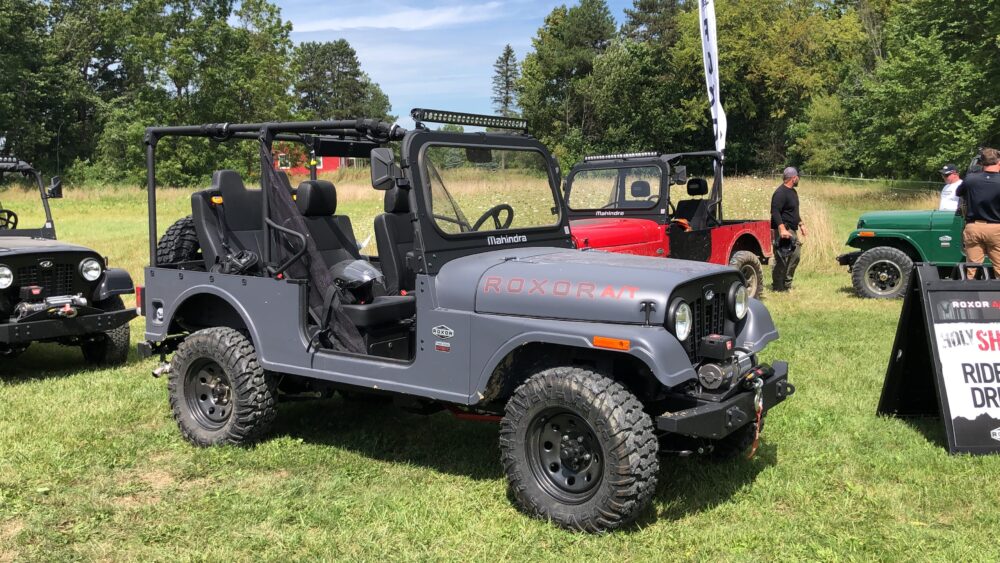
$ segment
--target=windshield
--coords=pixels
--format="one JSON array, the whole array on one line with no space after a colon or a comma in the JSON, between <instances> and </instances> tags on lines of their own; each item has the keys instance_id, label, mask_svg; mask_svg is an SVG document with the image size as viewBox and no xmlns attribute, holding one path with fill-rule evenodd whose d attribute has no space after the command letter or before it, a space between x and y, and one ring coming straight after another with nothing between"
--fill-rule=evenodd
<instances>
[{"instance_id":1,"label":"windshield","mask_svg":"<svg viewBox=\"0 0 1000 563\"><path fill-rule=\"evenodd\" d=\"M555 226L559 223L559 205L551 188L547 162L541 153L531 150L502 149L444 146L435 146L426 149L424 162L428 172L431 213L438 228L446 234L498 231Z\"/></svg>"},{"instance_id":2,"label":"windshield","mask_svg":"<svg viewBox=\"0 0 1000 563\"><path fill-rule=\"evenodd\" d=\"M655 166L642 166L636 167L580 170L572 176L568 191L568 206L574 210L613 209L647 209L656 206L659 200L661 170Z\"/></svg>"}]
</instances>

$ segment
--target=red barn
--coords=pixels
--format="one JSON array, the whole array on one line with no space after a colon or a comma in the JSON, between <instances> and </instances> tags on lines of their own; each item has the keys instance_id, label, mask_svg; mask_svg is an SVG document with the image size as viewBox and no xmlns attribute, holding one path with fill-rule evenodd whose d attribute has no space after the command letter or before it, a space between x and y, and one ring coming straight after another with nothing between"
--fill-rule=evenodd
<instances>
[{"instance_id":1,"label":"red barn","mask_svg":"<svg viewBox=\"0 0 1000 563\"><path fill-rule=\"evenodd\" d=\"M309 169L304 162L294 162L296 156L280 152L276 154L275 168L295 176L309 176ZM329 157L315 156L317 173L332 172L349 163L343 162L349 159L343 157Z\"/></svg>"}]
</instances>

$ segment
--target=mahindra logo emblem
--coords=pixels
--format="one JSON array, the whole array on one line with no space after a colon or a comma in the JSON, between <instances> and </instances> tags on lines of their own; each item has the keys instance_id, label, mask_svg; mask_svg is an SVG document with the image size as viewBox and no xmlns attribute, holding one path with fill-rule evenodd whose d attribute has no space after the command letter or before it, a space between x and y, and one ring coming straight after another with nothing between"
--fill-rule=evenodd
<instances>
[{"instance_id":1,"label":"mahindra logo emblem","mask_svg":"<svg viewBox=\"0 0 1000 563\"><path fill-rule=\"evenodd\" d=\"M704 297L706 301L710 301L714 299L715 295L714 290L710 288L709 288L704 291Z\"/></svg>"},{"instance_id":2,"label":"mahindra logo emblem","mask_svg":"<svg viewBox=\"0 0 1000 563\"><path fill-rule=\"evenodd\" d=\"M50 260L44 260L39 263L40 267L45 268L50 268L54 265L52 261Z\"/></svg>"}]
</instances>

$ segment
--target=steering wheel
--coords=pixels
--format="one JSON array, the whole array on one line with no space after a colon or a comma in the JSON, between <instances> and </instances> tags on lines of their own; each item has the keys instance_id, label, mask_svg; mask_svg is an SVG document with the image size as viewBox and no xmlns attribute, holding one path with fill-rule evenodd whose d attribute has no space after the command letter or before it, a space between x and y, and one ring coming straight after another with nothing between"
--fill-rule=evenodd
<instances>
[{"instance_id":1,"label":"steering wheel","mask_svg":"<svg viewBox=\"0 0 1000 563\"><path fill-rule=\"evenodd\" d=\"M0 230L15 230L18 224L18 217L16 213L10 210L2 209L0 212Z\"/></svg>"},{"instance_id":2,"label":"steering wheel","mask_svg":"<svg viewBox=\"0 0 1000 563\"><path fill-rule=\"evenodd\" d=\"M514 210L509 204L497 204L485 212L475 223L472 227L472 231L478 231L488 218L492 217L494 222L495 230L500 230L507 229L512 223L514 215ZM504 211L508 212L505 221L501 222L499 214Z\"/></svg>"},{"instance_id":3,"label":"steering wheel","mask_svg":"<svg viewBox=\"0 0 1000 563\"><path fill-rule=\"evenodd\" d=\"M464 221L452 217L441 215L436 214L432 214L432 217L435 219L454 224L459 226L461 232L467 232L473 230L471 226Z\"/></svg>"}]
</instances>

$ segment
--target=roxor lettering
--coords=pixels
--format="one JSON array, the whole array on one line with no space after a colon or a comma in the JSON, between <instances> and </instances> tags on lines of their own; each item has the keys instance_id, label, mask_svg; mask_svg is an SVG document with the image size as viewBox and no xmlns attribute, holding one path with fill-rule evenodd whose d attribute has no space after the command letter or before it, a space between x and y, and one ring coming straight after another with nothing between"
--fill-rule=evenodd
<instances>
[{"instance_id":1,"label":"roxor lettering","mask_svg":"<svg viewBox=\"0 0 1000 563\"><path fill-rule=\"evenodd\" d=\"M599 286L592 282L575 282L568 280L557 280L514 278L507 279L496 276L489 276L484 279L482 290L484 294L496 293L536 295L541 296L571 297L578 299L608 299L619 300L626 299L635 300L639 287L625 285L621 286L609 285Z\"/></svg>"},{"instance_id":2,"label":"roxor lettering","mask_svg":"<svg viewBox=\"0 0 1000 563\"><path fill-rule=\"evenodd\" d=\"M1000 383L1000 363L962 363L962 370L965 384L976 383L974 384L995 383Z\"/></svg>"},{"instance_id":3,"label":"roxor lettering","mask_svg":"<svg viewBox=\"0 0 1000 563\"><path fill-rule=\"evenodd\" d=\"M974 408L1000 408L1000 388L994 387L972 387L971 390Z\"/></svg>"},{"instance_id":4,"label":"roxor lettering","mask_svg":"<svg viewBox=\"0 0 1000 563\"><path fill-rule=\"evenodd\" d=\"M985 351L995 351L1000 350L1000 331L992 330L988 331L984 330L976 331L976 337L979 342L978 350Z\"/></svg>"}]
</instances>

